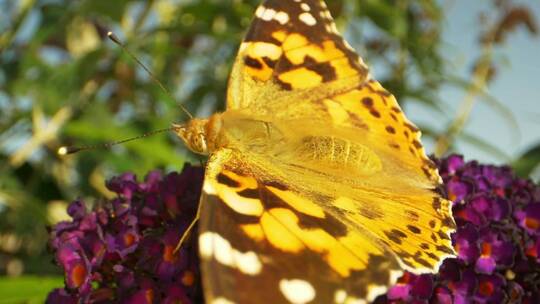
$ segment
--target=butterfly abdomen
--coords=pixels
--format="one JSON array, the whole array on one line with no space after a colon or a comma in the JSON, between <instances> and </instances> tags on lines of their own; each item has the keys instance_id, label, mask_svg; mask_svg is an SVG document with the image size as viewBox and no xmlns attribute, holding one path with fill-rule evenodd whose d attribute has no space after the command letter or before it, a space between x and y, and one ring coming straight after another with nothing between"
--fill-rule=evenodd
<instances>
[{"instance_id":1,"label":"butterfly abdomen","mask_svg":"<svg viewBox=\"0 0 540 304\"><path fill-rule=\"evenodd\" d=\"M382 167L381 161L375 152L367 147L349 140L333 136L307 136L301 139L300 147L297 151L309 162L334 169L343 169L352 170L362 174L373 174L380 171Z\"/></svg>"}]
</instances>

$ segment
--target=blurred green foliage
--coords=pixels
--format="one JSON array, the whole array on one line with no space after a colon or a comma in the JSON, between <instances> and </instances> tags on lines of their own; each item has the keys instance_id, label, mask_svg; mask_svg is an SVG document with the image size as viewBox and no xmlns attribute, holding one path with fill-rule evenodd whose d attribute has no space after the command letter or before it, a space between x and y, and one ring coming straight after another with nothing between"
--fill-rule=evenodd
<instances>
[{"instance_id":1,"label":"blurred green foliage","mask_svg":"<svg viewBox=\"0 0 540 304\"><path fill-rule=\"evenodd\" d=\"M1 296L0 300L0 304L15 304L13 303L38 304L43 303L47 295L52 289L62 287L63 285L63 279L59 277L27 276L22 277L4 279L0 280L0 292Z\"/></svg>"},{"instance_id":2,"label":"blurred green foliage","mask_svg":"<svg viewBox=\"0 0 540 304\"><path fill-rule=\"evenodd\" d=\"M46 226L65 218L66 203L78 197L97 197L109 195L103 184L104 179L118 172L133 171L140 176L154 168L179 169L186 160L197 162L172 134L164 133L116 147L108 151L94 151L66 157L57 157L56 150L63 144L97 144L139 135L186 119L176 102L181 103L197 116L204 116L223 108L228 73L238 46L259 1L219 0L115 0L36 0L18 1L0 0L0 140L0 273L14 275L25 273L41 274L54 272L46 251ZM478 59L478 65L471 73L471 80L455 78L442 55L441 32L445 22L442 1L420 0L334 0L327 3L348 39L367 61L381 65L386 72L381 81L403 103L418 102L432 111L444 112L437 99L440 86L450 83L475 97L483 97L496 63L489 57L489 50L501 42L497 37L504 34L512 8L511 1L492 1L498 19L478 28L479 48L486 48L486 56ZM426 135L437 141L440 154L450 150L461 133L465 112L443 132L436 132L428 126L421 126ZM172 93L176 101L168 98L143 70L105 36L108 30L115 32L130 50L144 62ZM517 162L523 173L530 172L538 163L538 149L532 149L533 157L527 156L527 162ZM496 153L496 149L476 138L463 137L470 140ZM527 17L514 17L512 26L526 24Z\"/></svg>"}]
</instances>

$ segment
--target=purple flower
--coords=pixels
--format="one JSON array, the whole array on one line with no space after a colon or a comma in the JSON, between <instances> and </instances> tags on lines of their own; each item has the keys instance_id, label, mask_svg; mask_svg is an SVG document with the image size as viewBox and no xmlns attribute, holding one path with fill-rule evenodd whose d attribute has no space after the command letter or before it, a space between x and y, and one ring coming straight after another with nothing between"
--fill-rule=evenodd
<instances>
[{"instance_id":1,"label":"purple flower","mask_svg":"<svg viewBox=\"0 0 540 304\"><path fill-rule=\"evenodd\" d=\"M107 188L111 191L115 192L118 194L123 196L124 198L131 199L133 195L138 189L138 185L136 180L136 176L132 173L125 173L118 177L114 177L106 183Z\"/></svg>"},{"instance_id":2,"label":"purple flower","mask_svg":"<svg viewBox=\"0 0 540 304\"><path fill-rule=\"evenodd\" d=\"M67 210L73 221L60 223L51 230L50 246L55 253L56 261L63 270L65 277L65 288L54 290L47 299L47 303L189 303L200 302L201 297L199 262L194 241L188 242L177 251L175 249L180 238L194 217L197 208L203 176L203 169L187 166L182 173L172 173L165 175L157 171L150 172L143 183L139 183L133 174L124 174L109 181L107 187L119 195L114 199L97 204L94 210L89 211L82 200L74 201Z\"/></svg>"},{"instance_id":3,"label":"purple flower","mask_svg":"<svg viewBox=\"0 0 540 304\"><path fill-rule=\"evenodd\" d=\"M478 273L492 274L496 267L510 267L513 261L515 252L514 244L507 237L504 233L491 229L487 228L480 231L480 236L478 243L480 247L481 253L480 257L476 260L475 268Z\"/></svg>"},{"instance_id":4,"label":"purple flower","mask_svg":"<svg viewBox=\"0 0 540 304\"><path fill-rule=\"evenodd\" d=\"M460 202L467 196L474 192L474 182L466 178L462 179L455 178L450 180L446 182L447 187L448 195L449 200L456 202Z\"/></svg>"},{"instance_id":5,"label":"purple flower","mask_svg":"<svg viewBox=\"0 0 540 304\"><path fill-rule=\"evenodd\" d=\"M479 237L477 229L473 225L469 224L465 224L463 227L453 234L454 247L456 251L458 258L462 261L468 264L472 263L479 257L480 251L479 246L477 242Z\"/></svg>"},{"instance_id":6,"label":"purple flower","mask_svg":"<svg viewBox=\"0 0 540 304\"><path fill-rule=\"evenodd\" d=\"M518 221L520 226L526 230L529 234L534 235L540 234L540 202L534 204L530 204L521 209L516 210L514 216Z\"/></svg>"},{"instance_id":7,"label":"purple flower","mask_svg":"<svg viewBox=\"0 0 540 304\"><path fill-rule=\"evenodd\" d=\"M55 289L51 292L49 294L46 300L46 303L63 304L77 304L78 302L78 297L69 293L67 290L58 288L60 289Z\"/></svg>"},{"instance_id":8,"label":"purple flower","mask_svg":"<svg viewBox=\"0 0 540 304\"><path fill-rule=\"evenodd\" d=\"M503 303L505 298L504 288L506 284L506 280L501 275L497 274L491 275L477 275L478 284L474 298L476 301L476 303Z\"/></svg>"}]
</instances>

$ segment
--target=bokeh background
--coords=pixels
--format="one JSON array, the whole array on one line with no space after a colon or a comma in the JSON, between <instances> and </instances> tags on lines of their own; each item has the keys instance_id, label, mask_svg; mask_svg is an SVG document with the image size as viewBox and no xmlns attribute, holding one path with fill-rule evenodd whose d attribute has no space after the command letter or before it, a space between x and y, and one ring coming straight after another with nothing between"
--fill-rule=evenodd
<instances>
[{"instance_id":1,"label":"bokeh background","mask_svg":"<svg viewBox=\"0 0 540 304\"><path fill-rule=\"evenodd\" d=\"M205 160L192 156L172 134L164 133L105 150L94 150L60 158L55 151L62 145L98 144L140 135L186 119L178 104L182 104L198 117L223 109L228 73L238 46L259 1L221 0L114 0L0 0L0 303L41 303L48 290L63 283L47 251L47 227L66 218L66 203L80 197L95 201L111 195L104 186L105 179L122 172L133 171L141 178L151 169L180 170L184 162L199 163ZM427 151L439 156L452 152L463 153L467 159L512 165L520 175L538 180L540 175L540 42L538 25L540 6L537 1L499 0L328 0L328 4L342 31L371 67L373 73L398 99L411 119L423 130ZM105 37L111 29L139 59L146 64L171 92L175 99L169 98L119 47Z\"/></svg>"}]
</instances>

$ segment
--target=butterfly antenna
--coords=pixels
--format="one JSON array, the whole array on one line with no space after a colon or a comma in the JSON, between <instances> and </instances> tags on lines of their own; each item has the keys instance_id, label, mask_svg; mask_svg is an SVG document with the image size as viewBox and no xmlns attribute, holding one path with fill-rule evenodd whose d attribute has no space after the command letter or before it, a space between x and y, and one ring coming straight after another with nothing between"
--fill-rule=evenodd
<instances>
[{"instance_id":1,"label":"butterfly antenna","mask_svg":"<svg viewBox=\"0 0 540 304\"><path fill-rule=\"evenodd\" d=\"M150 77L162 90L172 100L176 102L176 100L169 91L154 75L136 56L131 53L119 39L115 34L110 31L107 34L108 38L116 44L126 53L141 67L147 72ZM182 104L179 104L180 107L185 114L192 120L193 116Z\"/></svg>"},{"instance_id":2,"label":"butterfly antenna","mask_svg":"<svg viewBox=\"0 0 540 304\"><path fill-rule=\"evenodd\" d=\"M63 146L58 149L57 153L62 156L76 153L81 151L99 149L108 149L114 146L128 142L147 137L160 133L178 130L179 126L172 126L172 127L151 131L138 136L122 140L115 141L107 143L102 144L79 146L80 147L74 146Z\"/></svg>"}]
</instances>

